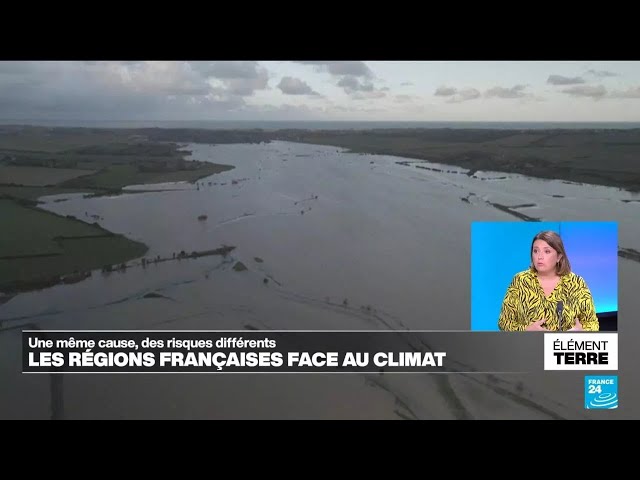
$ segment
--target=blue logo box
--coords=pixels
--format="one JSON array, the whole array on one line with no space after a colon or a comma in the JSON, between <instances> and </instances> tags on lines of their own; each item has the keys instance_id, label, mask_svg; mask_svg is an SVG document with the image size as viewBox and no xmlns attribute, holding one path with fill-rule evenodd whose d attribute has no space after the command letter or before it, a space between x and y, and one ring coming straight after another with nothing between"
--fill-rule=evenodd
<instances>
[{"instance_id":1,"label":"blue logo box","mask_svg":"<svg viewBox=\"0 0 640 480\"><path fill-rule=\"evenodd\" d=\"M585 409L613 409L618 408L618 376L585 376Z\"/></svg>"}]
</instances>

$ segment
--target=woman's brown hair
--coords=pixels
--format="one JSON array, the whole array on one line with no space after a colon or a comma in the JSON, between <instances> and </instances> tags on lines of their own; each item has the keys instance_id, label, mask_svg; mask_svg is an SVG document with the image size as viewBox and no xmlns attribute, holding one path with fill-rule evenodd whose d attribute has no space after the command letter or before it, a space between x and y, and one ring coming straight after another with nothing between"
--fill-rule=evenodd
<instances>
[{"instance_id":1,"label":"woman's brown hair","mask_svg":"<svg viewBox=\"0 0 640 480\"><path fill-rule=\"evenodd\" d=\"M531 244L530 255L530 259L533 253L533 245L536 240L543 240L561 256L560 260L556 263L556 273L559 275L564 275L571 272L571 266L565 250L563 242L560 236L555 231L542 231L534 236ZM531 268L535 270L535 268L532 261Z\"/></svg>"}]
</instances>

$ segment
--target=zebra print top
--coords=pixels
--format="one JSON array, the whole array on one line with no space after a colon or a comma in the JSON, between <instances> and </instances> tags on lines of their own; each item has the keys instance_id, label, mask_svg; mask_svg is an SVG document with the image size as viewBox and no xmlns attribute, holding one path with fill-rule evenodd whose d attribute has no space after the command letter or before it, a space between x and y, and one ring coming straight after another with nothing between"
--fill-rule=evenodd
<instances>
[{"instance_id":1,"label":"zebra print top","mask_svg":"<svg viewBox=\"0 0 640 480\"><path fill-rule=\"evenodd\" d=\"M545 294L538 280L537 273L533 268L515 274L508 288L502 304L498 325L499 329L505 331L523 331L530 324L543 318L547 319L543 326L552 331L559 330L556 306L559 301L563 301L562 322L562 330L567 330L575 326L575 319L578 318L584 330L593 331L599 331L599 323L596 313L592 295L584 279L578 275L572 272L562 276L559 283L549 296Z\"/></svg>"}]
</instances>

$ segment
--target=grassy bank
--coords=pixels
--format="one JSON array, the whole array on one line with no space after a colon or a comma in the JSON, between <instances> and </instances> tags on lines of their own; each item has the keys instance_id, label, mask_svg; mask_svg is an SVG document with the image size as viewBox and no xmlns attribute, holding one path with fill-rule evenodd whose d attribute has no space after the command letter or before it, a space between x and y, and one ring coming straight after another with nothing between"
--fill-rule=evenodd
<instances>
[{"instance_id":1,"label":"grassy bank","mask_svg":"<svg viewBox=\"0 0 640 480\"><path fill-rule=\"evenodd\" d=\"M82 277L91 270L101 268L106 265L115 265L144 255L148 249L146 245L109 232L96 224L88 224L72 218L62 216L36 208L21 205L11 199L0 199L0 216L3 230L12 233L0 236L0 291L10 293L48 286Z\"/></svg>"},{"instance_id":2,"label":"grassy bank","mask_svg":"<svg viewBox=\"0 0 640 480\"><path fill-rule=\"evenodd\" d=\"M106 192L104 190L100 190L88 188L69 188L52 186L54 187L41 187L14 185L0 185L0 198L10 198L31 201L35 204L38 198L46 196L63 194L78 193L98 194Z\"/></svg>"},{"instance_id":3,"label":"grassy bank","mask_svg":"<svg viewBox=\"0 0 640 480\"><path fill-rule=\"evenodd\" d=\"M218 173L233 169L231 165L223 165L210 162L192 161L185 158L189 153L182 150L179 143L198 138L198 135L177 135L173 141L166 138L167 132L154 130L52 128L25 126L0 126L0 194L33 198L34 187L51 189L46 194L64 193L71 191L106 192L113 193L128 185L186 181L191 182ZM244 134L232 138L249 141L248 135Z\"/></svg>"},{"instance_id":4,"label":"grassy bank","mask_svg":"<svg viewBox=\"0 0 640 480\"><path fill-rule=\"evenodd\" d=\"M55 284L83 280L91 270L108 268L142 256L148 251L148 246L107 231L97 225L61 216L36 208L38 197L67 193L119 194L126 185L187 181L192 183L201 178L232 169L232 166L185 160L187 152L181 151L178 143L152 138L153 131L147 133L125 130L32 127L28 126L0 126L0 230L6 234L0 235L0 292L11 293L47 287Z\"/></svg>"},{"instance_id":5,"label":"grassy bank","mask_svg":"<svg viewBox=\"0 0 640 480\"><path fill-rule=\"evenodd\" d=\"M392 155L458 166L472 170L488 170L509 173L516 173L539 178L555 179L617 187L634 192L640 192L640 130L533 130L529 131L511 130L419 129L390 129L386 130L304 131L283 131L275 133L274 138L305 143L336 146L348 149L353 152Z\"/></svg>"},{"instance_id":6,"label":"grassy bank","mask_svg":"<svg viewBox=\"0 0 640 480\"><path fill-rule=\"evenodd\" d=\"M92 187L105 185L110 188L123 185L122 170L114 166L135 166L128 175L136 175L135 183L150 183L180 179L191 181L210 173L211 164L185 162L176 142L221 144L238 143L258 143L278 140L343 147L354 152L391 155L454 165L473 170L486 170L617 187L635 192L640 191L640 129L600 130L555 129L551 130L425 129L319 130L215 130L150 128L142 129L97 129L0 126L0 165L45 166L60 168L96 170L97 174L71 179L59 186L75 186Z\"/></svg>"},{"instance_id":7,"label":"grassy bank","mask_svg":"<svg viewBox=\"0 0 640 480\"><path fill-rule=\"evenodd\" d=\"M93 175L71 179L58 185L62 188L69 188L81 191L89 190L96 191L118 191L128 185L161 183L170 182L194 182L198 179L229 170L234 167L224 165L210 164L198 165L197 167L178 170L154 171L146 171L135 164L110 166Z\"/></svg>"}]
</instances>

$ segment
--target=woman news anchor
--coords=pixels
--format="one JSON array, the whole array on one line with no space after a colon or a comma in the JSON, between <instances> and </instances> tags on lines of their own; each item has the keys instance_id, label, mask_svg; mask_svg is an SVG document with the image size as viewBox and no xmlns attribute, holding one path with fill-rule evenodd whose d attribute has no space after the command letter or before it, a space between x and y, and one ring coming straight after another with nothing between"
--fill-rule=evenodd
<instances>
[{"instance_id":1,"label":"woman news anchor","mask_svg":"<svg viewBox=\"0 0 640 480\"><path fill-rule=\"evenodd\" d=\"M531 246L531 264L529 269L518 273L514 276L504 298L498 322L499 329L505 331L599 331L599 326L592 295L584 279L571 271L571 267L561 237L553 231L543 231L534 236Z\"/></svg>"}]
</instances>

